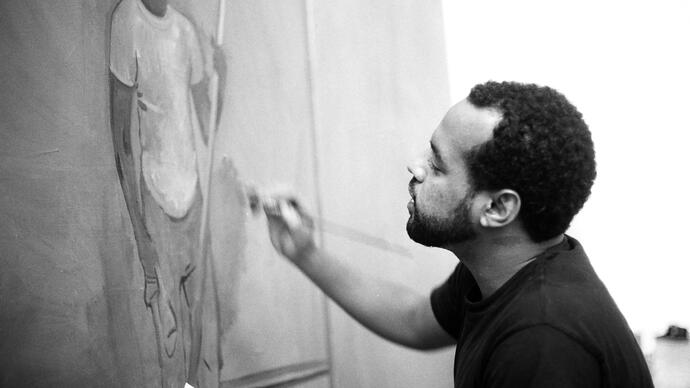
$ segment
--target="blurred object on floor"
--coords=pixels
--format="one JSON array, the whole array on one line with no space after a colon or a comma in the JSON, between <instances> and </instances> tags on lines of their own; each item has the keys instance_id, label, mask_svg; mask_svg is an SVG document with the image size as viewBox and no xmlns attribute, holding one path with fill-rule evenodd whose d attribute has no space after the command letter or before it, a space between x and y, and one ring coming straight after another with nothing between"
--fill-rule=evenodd
<instances>
[{"instance_id":1,"label":"blurred object on floor","mask_svg":"<svg viewBox=\"0 0 690 388\"><path fill-rule=\"evenodd\" d=\"M688 333L687 329L679 326L671 325L663 336L659 336L658 338L670 339L675 340L681 340L688 341Z\"/></svg>"},{"instance_id":2,"label":"blurred object on floor","mask_svg":"<svg viewBox=\"0 0 690 388\"><path fill-rule=\"evenodd\" d=\"M664 335L657 337L656 344L651 361L650 366L656 388L690 388L690 341L688 341L688 336L687 329L677 326L670 326Z\"/></svg>"}]
</instances>

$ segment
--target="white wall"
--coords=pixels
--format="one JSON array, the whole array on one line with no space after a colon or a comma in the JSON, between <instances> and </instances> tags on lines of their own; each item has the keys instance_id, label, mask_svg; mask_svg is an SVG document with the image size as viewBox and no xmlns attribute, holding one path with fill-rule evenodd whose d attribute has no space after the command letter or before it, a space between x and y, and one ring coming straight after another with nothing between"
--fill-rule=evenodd
<instances>
[{"instance_id":1,"label":"white wall","mask_svg":"<svg viewBox=\"0 0 690 388\"><path fill-rule=\"evenodd\" d=\"M569 233L583 243L597 271L606 284L634 330L646 336L659 335L669 323L690 326L690 255L686 247L690 208L688 204L690 156L688 141L689 121L686 117L690 90L690 61L688 57L690 34L690 3L682 1L590 1L564 2L542 1L469 1L443 0L452 100L463 99L474 84L490 80L511 80L549 85L563 92L582 112L592 131L596 149L599 174L589 201L575 220Z\"/></svg>"}]
</instances>

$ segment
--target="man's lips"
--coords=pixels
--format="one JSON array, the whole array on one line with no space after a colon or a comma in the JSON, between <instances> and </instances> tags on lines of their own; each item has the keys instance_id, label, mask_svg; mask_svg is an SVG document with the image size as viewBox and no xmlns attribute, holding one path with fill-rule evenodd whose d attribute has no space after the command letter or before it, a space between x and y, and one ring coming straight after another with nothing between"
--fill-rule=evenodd
<instances>
[{"instance_id":1,"label":"man's lips","mask_svg":"<svg viewBox=\"0 0 690 388\"><path fill-rule=\"evenodd\" d=\"M412 214L414 213L414 209L415 205L414 199L412 199L408 202L407 207L408 211L411 215Z\"/></svg>"},{"instance_id":2,"label":"man's lips","mask_svg":"<svg viewBox=\"0 0 690 388\"><path fill-rule=\"evenodd\" d=\"M408 183L408 192L413 201L414 201L415 197L414 185L411 181L409 185Z\"/></svg>"},{"instance_id":3,"label":"man's lips","mask_svg":"<svg viewBox=\"0 0 690 388\"><path fill-rule=\"evenodd\" d=\"M408 186L408 192L411 198L407 205L408 211L410 214L414 214L415 204L415 194L414 187L412 181Z\"/></svg>"},{"instance_id":4,"label":"man's lips","mask_svg":"<svg viewBox=\"0 0 690 388\"><path fill-rule=\"evenodd\" d=\"M415 209L415 204L416 198L415 187L417 182L413 179L412 179L408 185L408 192L411 198L407 205L408 210L411 216L414 213Z\"/></svg>"}]
</instances>

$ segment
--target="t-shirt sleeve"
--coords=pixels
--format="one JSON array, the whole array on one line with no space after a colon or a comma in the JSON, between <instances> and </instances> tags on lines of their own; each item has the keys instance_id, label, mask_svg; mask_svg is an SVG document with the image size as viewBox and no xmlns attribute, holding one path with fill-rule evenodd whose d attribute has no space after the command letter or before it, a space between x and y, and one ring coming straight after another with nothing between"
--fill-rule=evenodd
<instances>
[{"instance_id":1,"label":"t-shirt sleeve","mask_svg":"<svg viewBox=\"0 0 690 388\"><path fill-rule=\"evenodd\" d=\"M461 305L462 301L460 285L460 281L462 269L462 264L458 264L453 272L444 283L439 286L432 291L430 298L431 307L435 317L441 326L449 335L457 340L461 331L462 314Z\"/></svg>"},{"instance_id":2,"label":"t-shirt sleeve","mask_svg":"<svg viewBox=\"0 0 690 388\"><path fill-rule=\"evenodd\" d=\"M493 351L487 366L482 386L490 388L519 387L541 388L552 387L574 388L579 387L595 388L601 386L600 368L596 358L577 342L562 332L549 326L539 325L519 331L501 342Z\"/></svg>"},{"instance_id":3,"label":"t-shirt sleeve","mask_svg":"<svg viewBox=\"0 0 690 388\"><path fill-rule=\"evenodd\" d=\"M113 13L111 25L110 48L110 70L124 85L133 86L136 81L136 55L134 47L134 24L133 15L130 11L129 2L123 1L118 6Z\"/></svg>"}]
</instances>

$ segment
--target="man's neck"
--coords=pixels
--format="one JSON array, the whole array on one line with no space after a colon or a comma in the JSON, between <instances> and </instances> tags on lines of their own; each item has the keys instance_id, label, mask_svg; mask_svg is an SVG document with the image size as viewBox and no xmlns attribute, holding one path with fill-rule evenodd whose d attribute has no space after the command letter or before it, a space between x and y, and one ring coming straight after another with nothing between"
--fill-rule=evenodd
<instances>
[{"instance_id":1,"label":"man's neck","mask_svg":"<svg viewBox=\"0 0 690 388\"><path fill-rule=\"evenodd\" d=\"M512 277L522 268L534 260L540 254L549 248L560 243L565 236L561 234L551 239L537 243L525 236L515 235L479 238L474 241L447 248L460 259L473 275L482 294L482 299L489 297Z\"/></svg>"}]
</instances>

